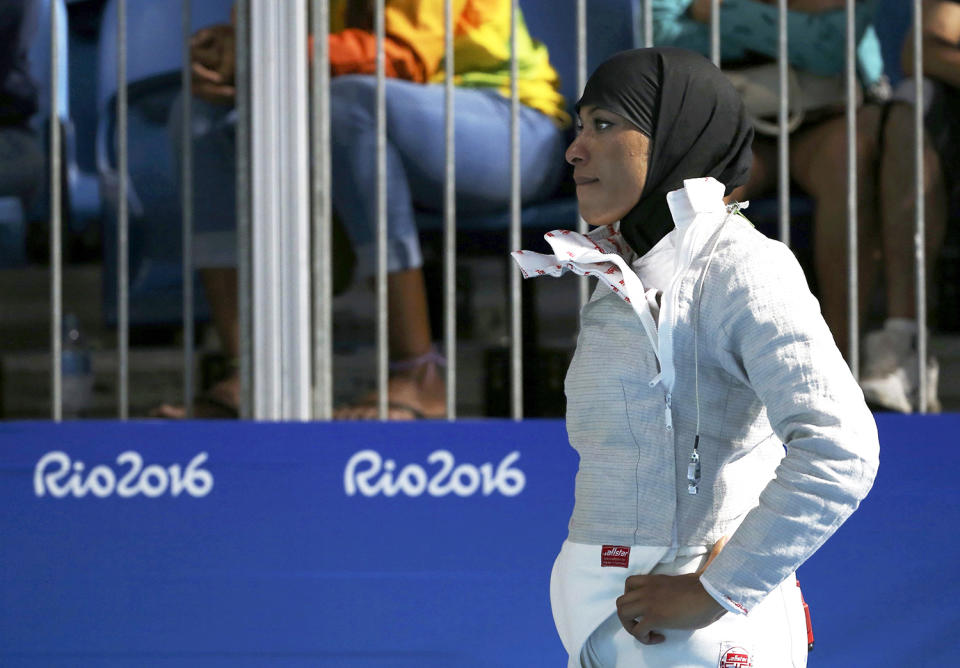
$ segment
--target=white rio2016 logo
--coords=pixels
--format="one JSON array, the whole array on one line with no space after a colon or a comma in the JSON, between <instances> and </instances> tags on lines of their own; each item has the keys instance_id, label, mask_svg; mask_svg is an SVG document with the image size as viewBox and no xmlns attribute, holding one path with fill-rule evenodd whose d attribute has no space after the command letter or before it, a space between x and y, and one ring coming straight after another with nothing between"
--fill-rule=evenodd
<instances>
[{"instance_id":1,"label":"white rio2016 logo","mask_svg":"<svg viewBox=\"0 0 960 668\"><path fill-rule=\"evenodd\" d=\"M66 452L54 451L46 454L37 462L34 473L34 489L36 496L41 497L48 493L53 497L62 498L68 496L83 497L89 494L102 498L115 494L127 498L141 494L147 497L155 498L167 493L175 497L185 493L194 497L204 497L211 491L214 481L212 474L200 466L209 458L206 452L198 453L182 471L180 465L175 464L165 468L155 464L144 467L142 455L128 450L117 457L116 461L119 466L129 465L130 469L118 475L107 465L96 465L85 474L85 464L81 461L72 462Z\"/></svg>"},{"instance_id":2,"label":"white rio2016 logo","mask_svg":"<svg viewBox=\"0 0 960 668\"><path fill-rule=\"evenodd\" d=\"M347 495L352 496L358 492L368 498L382 493L389 497L402 493L413 498L426 493L435 497L442 497L451 493L465 498L480 491L486 497L496 492L509 497L519 495L524 489L526 480L523 471L512 466L520 458L520 453L514 450L502 460L495 470L493 464L485 463L478 467L471 464L455 465L454 455L446 450L436 450L427 457L427 464L438 464L440 468L431 475L419 464L408 464L397 472L397 463L391 459L384 460L378 452L368 449L356 453L349 459L344 472L344 488ZM366 465L362 471L357 469L362 465Z\"/></svg>"}]
</instances>

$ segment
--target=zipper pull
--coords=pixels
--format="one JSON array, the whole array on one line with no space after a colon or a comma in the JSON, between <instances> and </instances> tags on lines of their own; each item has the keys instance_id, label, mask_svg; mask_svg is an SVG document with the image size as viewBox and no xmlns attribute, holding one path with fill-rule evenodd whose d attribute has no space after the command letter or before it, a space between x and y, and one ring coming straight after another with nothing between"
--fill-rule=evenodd
<instances>
[{"instance_id":1,"label":"zipper pull","mask_svg":"<svg viewBox=\"0 0 960 668\"><path fill-rule=\"evenodd\" d=\"M672 395L669 393L665 395L665 415L666 431L673 431L672 412Z\"/></svg>"},{"instance_id":2,"label":"zipper pull","mask_svg":"<svg viewBox=\"0 0 960 668\"><path fill-rule=\"evenodd\" d=\"M687 472L688 490L688 494L693 495L698 495L699 484L701 477L701 467L699 454L695 448L689 459Z\"/></svg>"}]
</instances>

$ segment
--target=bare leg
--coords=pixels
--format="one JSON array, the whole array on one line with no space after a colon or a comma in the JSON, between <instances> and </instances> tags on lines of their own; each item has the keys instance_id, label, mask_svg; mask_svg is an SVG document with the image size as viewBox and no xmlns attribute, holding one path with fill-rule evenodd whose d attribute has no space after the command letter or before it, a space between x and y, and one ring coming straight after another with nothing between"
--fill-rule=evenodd
<instances>
[{"instance_id":1,"label":"bare leg","mask_svg":"<svg viewBox=\"0 0 960 668\"><path fill-rule=\"evenodd\" d=\"M237 269L233 268L201 269L201 276L211 308L213 323L219 337L224 354L232 358L238 357L239 353L238 294Z\"/></svg>"},{"instance_id":2,"label":"bare leg","mask_svg":"<svg viewBox=\"0 0 960 668\"><path fill-rule=\"evenodd\" d=\"M886 288L887 319L882 330L870 333L865 340L865 367L861 383L865 398L875 406L907 413L919 409L919 360L916 339L918 329L914 245L917 186L914 171L913 106L897 103L891 108L885 128L885 151L881 162L882 234ZM947 202L938 156L928 142L924 148L925 182L922 189L925 202L925 251L931 266L940 250L945 232ZM935 359L928 356L924 363L928 391L926 410L938 412L940 407L937 395L939 368ZM932 272L927 272L926 279L929 286Z\"/></svg>"},{"instance_id":3,"label":"bare leg","mask_svg":"<svg viewBox=\"0 0 960 668\"><path fill-rule=\"evenodd\" d=\"M746 184L735 189L725 200L736 201L743 201L762 196L774 187L777 173L776 146L774 142L768 138L756 135L752 146L753 158L749 179Z\"/></svg>"},{"instance_id":4,"label":"bare leg","mask_svg":"<svg viewBox=\"0 0 960 668\"><path fill-rule=\"evenodd\" d=\"M388 325L390 360L400 362L420 357L432 351L432 342L423 275L420 269L390 273L387 280L390 309ZM398 407L389 412L390 419L410 419L415 411L428 417L442 417L445 413L445 379L441 367L431 360L392 374L388 386L388 401ZM235 269L207 269L201 274L211 306L214 325L226 355L234 359L239 353L239 337L237 291L237 273ZM238 406L240 389L239 375L235 372L209 390L209 396L228 406ZM375 391L355 405L338 410L334 416L340 419L377 419L376 395ZM185 418L185 407L165 404L154 411L156 417ZM198 405L197 417L204 417Z\"/></svg>"},{"instance_id":5,"label":"bare leg","mask_svg":"<svg viewBox=\"0 0 960 668\"><path fill-rule=\"evenodd\" d=\"M914 133L913 106L896 103L890 110L885 130L885 152L882 159L881 184L882 212L882 230L888 318L916 319L916 303L914 248L915 218L915 181L913 151ZM942 246L946 224L946 195L937 153L927 141L924 154L925 189L925 250L928 267L933 267ZM926 274L928 285L932 278L932 270Z\"/></svg>"},{"instance_id":6,"label":"bare leg","mask_svg":"<svg viewBox=\"0 0 960 668\"><path fill-rule=\"evenodd\" d=\"M394 361L406 360L424 355L432 349L432 342L424 279L422 270L420 268L389 273L387 277L389 308L389 320L388 327L390 358Z\"/></svg>"},{"instance_id":7,"label":"bare leg","mask_svg":"<svg viewBox=\"0 0 960 668\"><path fill-rule=\"evenodd\" d=\"M213 323L221 343L222 351L231 361L236 360L239 354L238 299L237 270L232 268L201 269L201 277L211 309ZM201 400L194 405L194 416L199 418L210 417L227 417L231 409L235 410L239 407L240 391L240 380L235 364L234 369L227 377L216 384L205 394L213 403ZM187 417L187 412L184 406L164 404L152 411L152 416L176 419L183 419Z\"/></svg>"},{"instance_id":8,"label":"bare leg","mask_svg":"<svg viewBox=\"0 0 960 668\"><path fill-rule=\"evenodd\" d=\"M422 270L417 268L388 274L387 280L389 307L388 330L391 361L397 362L413 360L429 353L433 347L427 307L426 292ZM446 390L443 369L435 361L427 360L392 373L388 383L388 400L393 406L388 412L389 419L409 419L416 417L415 412L427 417L443 417L445 413ZM336 419L374 419L378 417L376 392L371 392L356 404L338 409L335 413Z\"/></svg>"},{"instance_id":9,"label":"bare leg","mask_svg":"<svg viewBox=\"0 0 960 668\"><path fill-rule=\"evenodd\" d=\"M815 199L814 230L814 260L820 291L822 312L842 353L847 356L850 349L848 308L849 298L847 286L848 265L846 125L843 116L826 120L797 134L791 141L791 174L800 186ZM879 251L876 199L877 151L880 109L869 105L860 111L858 117L857 157L858 213L858 310L862 320L876 276Z\"/></svg>"}]
</instances>

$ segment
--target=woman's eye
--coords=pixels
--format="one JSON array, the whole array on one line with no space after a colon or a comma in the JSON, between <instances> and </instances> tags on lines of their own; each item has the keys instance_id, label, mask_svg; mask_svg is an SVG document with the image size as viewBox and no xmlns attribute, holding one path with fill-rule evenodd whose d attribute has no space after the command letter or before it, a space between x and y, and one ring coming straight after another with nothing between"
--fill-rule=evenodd
<instances>
[{"instance_id":1,"label":"woman's eye","mask_svg":"<svg viewBox=\"0 0 960 668\"><path fill-rule=\"evenodd\" d=\"M597 118L594 122L594 126L597 131L601 131L613 126L613 123L603 120Z\"/></svg>"}]
</instances>

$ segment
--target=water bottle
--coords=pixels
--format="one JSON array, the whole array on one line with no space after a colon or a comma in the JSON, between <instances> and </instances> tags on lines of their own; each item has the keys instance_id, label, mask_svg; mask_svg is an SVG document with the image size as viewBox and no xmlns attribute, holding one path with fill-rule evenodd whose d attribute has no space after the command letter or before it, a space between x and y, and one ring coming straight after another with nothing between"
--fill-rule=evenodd
<instances>
[{"instance_id":1,"label":"water bottle","mask_svg":"<svg viewBox=\"0 0 960 668\"><path fill-rule=\"evenodd\" d=\"M92 407L94 379L90 350L87 348L81 332L78 318L73 313L65 314L63 322L62 345L62 413L64 418L77 418L83 416Z\"/></svg>"}]
</instances>

